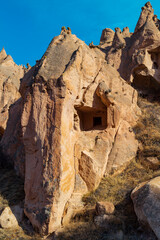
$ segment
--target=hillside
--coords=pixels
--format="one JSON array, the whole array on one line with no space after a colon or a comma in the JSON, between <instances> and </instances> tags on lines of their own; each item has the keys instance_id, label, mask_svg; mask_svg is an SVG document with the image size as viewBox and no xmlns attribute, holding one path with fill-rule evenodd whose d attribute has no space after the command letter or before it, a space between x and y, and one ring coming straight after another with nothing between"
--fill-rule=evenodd
<instances>
[{"instance_id":1,"label":"hillside","mask_svg":"<svg viewBox=\"0 0 160 240\"><path fill-rule=\"evenodd\" d=\"M160 21L154 13L151 3L147 2L142 10L134 32L130 34L128 26L123 29L115 28L115 32L107 28L102 31L99 45L95 46L93 42L88 46L74 35L69 28L62 27L60 35L53 38L41 59L32 67L17 66L3 48L0 53L0 132L1 136L0 147L0 177L1 181L0 192L0 238L5 239L61 239L115 239L119 240L126 239L143 239L152 240L160 239L160 197L160 119L159 115L160 107Z\"/></svg>"}]
</instances>

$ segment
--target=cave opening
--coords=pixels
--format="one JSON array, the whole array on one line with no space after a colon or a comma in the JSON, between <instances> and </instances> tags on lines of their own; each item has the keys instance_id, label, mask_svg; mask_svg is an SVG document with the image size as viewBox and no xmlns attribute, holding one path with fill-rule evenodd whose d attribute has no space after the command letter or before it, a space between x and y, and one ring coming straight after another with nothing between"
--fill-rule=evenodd
<instances>
[{"instance_id":1,"label":"cave opening","mask_svg":"<svg viewBox=\"0 0 160 240\"><path fill-rule=\"evenodd\" d=\"M83 109L78 109L77 111L79 118L80 126L80 130L83 131L100 130L106 129L107 127L107 109L103 110L100 110L92 108L84 108L86 109L81 108Z\"/></svg>"},{"instance_id":2,"label":"cave opening","mask_svg":"<svg viewBox=\"0 0 160 240\"><path fill-rule=\"evenodd\" d=\"M98 126L102 126L102 117L93 117L93 127Z\"/></svg>"}]
</instances>

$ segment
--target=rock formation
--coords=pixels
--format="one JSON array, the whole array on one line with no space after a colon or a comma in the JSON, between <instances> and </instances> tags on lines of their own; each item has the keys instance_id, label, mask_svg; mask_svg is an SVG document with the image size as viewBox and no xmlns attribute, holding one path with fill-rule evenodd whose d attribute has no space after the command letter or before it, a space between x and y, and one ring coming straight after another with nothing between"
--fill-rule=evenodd
<instances>
[{"instance_id":1,"label":"rock formation","mask_svg":"<svg viewBox=\"0 0 160 240\"><path fill-rule=\"evenodd\" d=\"M119 74L114 68L107 64L104 58L104 54L97 48L90 48L82 41L78 39L75 35L69 34L63 31L61 35L53 39L46 52L40 61L26 73L21 83L20 90L22 96L10 109L10 115L6 130L1 143L1 147L4 153L14 162L15 168L20 175L24 177L25 185L25 212L34 227L38 229L42 234L47 234L56 230L78 204L81 204L80 200L83 194L96 188L100 182L103 175L115 170L127 163L136 155L138 144L132 129L140 112L137 106L137 92L121 78Z\"/></svg>"},{"instance_id":2,"label":"rock formation","mask_svg":"<svg viewBox=\"0 0 160 240\"><path fill-rule=\"evenodd\" d=\"M146 22L148 17L149 17L153 18L154 14L154 11L152 7L150 2L147 2L143 8L142 6L142 11L136 26L135 31L135 32L139 31L141 27L143 27Z\"/></svg>"},{"instance_id":3,"label":"rock formation","mask_svg":"<svg viewBox=\"0 0 160 240\"><path fill-rule=\"evenodd\" d=\"M13 103L19 98L20 98L19 88L20 84L20 80L24 75L24 71L22 66L17 66L14 62L11 56L6 54L6 53L3 47L0 53L0 135L2 135L6 126L6 125L8 118L8 112L9 106Z\"/></svg>"},{"instance_id":4,"label":"rock formation","mask_svg":"<svg viewBox=\"0 0 160 240\"><path fill-rule=\"evenodd\" d=\"M150 3L151 2L147 2L143 8L139 19L133 34L130 34L128 28L124 28L123 32L118 28L115 29L115 33L113 43L106 47L107 39L103 38L105 29L102 33L103 43L100 40L100 46L102 50L106 52L106 59L109 64L115 68L126 81L131 83L135 87L145 92L147 92L159 94L160 86L159 76L160 72L159 53L160 40L159 21L156 15L154 15L154 11Z\"/></svg>"},{"instance_id":5,"label":"rock formation","mask_svg":"<svg viewBox=\"0 0 160 240\"><path fill-rule=\"evenodd\" d=\"M81 197L86 193L95 189L99 184L103 176L111 173L123 167L136 156L138 144L132 129L141 113L137 105L137 92L131 85L141 90L159 94L160 86L159 76L160 72L160 42L159 21L155 14L149 1L144 6L133 34L129 32L129 27L124 28L122 32L118 27L114 32L107 28L103 30L99 46L92 45L88 46L71 33L70 28L63 27L60 35L54 38L40 61L33 67L28 66L28 70L21 81L20 88L21 98L17 97L13 101L18 100L10 107L7 128L0 143L0 147L10 163L14 165L16 172L24 178L25 186L25 213L34 227L42 234L46 235L55 231L61 224L65 224L76 207L82 206ZM0 56L1 62L0 69L2 65L9 66L4 72L11 72L13 62L2 49ZM133 201L137 199L136 190L132 194ZM23 74L23 69L17 67L17 72ZM11 81L7 79L3 87ZM146 223L150 221L144 216ZM17 75L17 82L21 75ZM6 93L5 98L10 99ZM152 230L158 235L157 230Z\"/></svg>"},{"instance_id":6,"label":"rock formation","mask_svg":"<svg viewBox=\"0 0 160 240\"><path fill-rule=\"evenodd\" d=\"M111 45L113 41L114 35L114 31L111 29L107 28L103 30L102 33L100 41L100 45L101 43L103 46L104 42L106 46L107 43L107 45Z\"/></svg>"},{"instance_id":7,"label":"rock formation","mask_svg":"<svg viewBox=\"0 0 160 240\"><path fill-rule=\"evenodd\" d=\"M156 178L149 181L145 183L143 183L136 187L132 192L131 197L133 201L134 205L134 208L139 221L147 228L149 227L149 228L153 230L153 231L159 240L160 238L160 177L156 177Z\"/></svg>"}]
</instances>

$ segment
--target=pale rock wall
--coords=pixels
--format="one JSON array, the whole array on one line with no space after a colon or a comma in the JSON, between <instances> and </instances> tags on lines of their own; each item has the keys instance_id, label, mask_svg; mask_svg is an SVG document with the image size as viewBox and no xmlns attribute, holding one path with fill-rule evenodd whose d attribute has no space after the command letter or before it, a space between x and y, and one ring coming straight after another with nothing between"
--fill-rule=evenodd
<instances>
[{"instance_id":1,"label":"pale rock wall","mask_svg":"<svg viewBox=\"0 0 160 240\"><path fill-rule=\"evenodd\" d=\"M106 59L109 64L115 68L126 81L131 83L134 87L143 91L156 94L159 94L160 87L159 80L160 69L159 64L159 54L160 38L159 21L155 15L154 16L154 11L150 3L151 2L147 2L143 8L139 19L136 26L134 33L130 35L128 27L124 28L123 32L118 28L115 29L115 35L112 43L110 46L106 47L107 42L104 41L100 46L101 50L106 53Z\"/></svg>"},{"instance_id":2,"label":"pale rock wall","mask_svg":"<svg viewBox=\"0 0 160 240\"><path fill-rule=\"evenodd\" d=\"M131 193L131 197L133 201L134 207L135 212L140 223L148 229L150 229L154 232L157 237L157 239L160 239L160 197L159 199L160 193L160 177L155 177L157 178L152 179L148 182L142 183L135 188Z\"/></svg>"},{"instance_id":3,"label":"pale rock wall","mask_svg":"<svg viewBox=\"0 0 160 240\"><path fill-rule=\"evenodd\" d=\"M8 110L10 105L20 98L19 88L20 84L20 80L24 75L24 70L22 66L19 66L15 64L11 56L6 54L6 53L3 47L0 53L0 128L5 129L8 118Z\"/></svg>"},{"instance_id":4,"label":"pale rock wall","mask_svg":"<svg viewBox=\"0 0 160 240\"><path fill-rule=\"evenodd\" d=\"M24 177L25 183L25 213L34 227L38 229L42 234L47 234L55 231L62 223L68 222L68 217L77 206L82 206L81 199L83 194L93 190L97 187L101 179L106 172L110 172L113 168L117 168L126 163L135 156L138 145L134 135L130 129L135 124L140 112L137 106L137 92L122 79L117 71L106 63L103 53L98 49L91 49L74 35L64 33L59 36L54 38L40 62L27 72L21 83L20 91L22 96L21 100L14 104L10 109L10 117L5 134L1 142L1 147L4 151L8 147L12 146L13 151L8 151L8 155L15 156L14 163ZM18 155L14 145L14 141L10 141L8 135L12 132L15 139L18 135L19 130L22 136L18 140L18 145L22 147ZM18 111L16 129L13 131L12 119L16 123L16 114L11 114L14 110ZM121 148L124 140L126 144L121 151L118 152L114 149ZM24 164L19 161L19 157L23 153ZM131 151L130 155L127 151Z\"/></svg>"}]
</instances>

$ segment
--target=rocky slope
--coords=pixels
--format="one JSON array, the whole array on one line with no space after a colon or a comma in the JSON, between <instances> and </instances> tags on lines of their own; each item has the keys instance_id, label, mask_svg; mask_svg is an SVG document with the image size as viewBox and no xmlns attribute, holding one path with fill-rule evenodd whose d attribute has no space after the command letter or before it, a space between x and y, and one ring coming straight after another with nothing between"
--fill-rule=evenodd
<instances>
[{"instance_id":1,"label":"rocky slope","mask_svg":"<svg viewBox=\"0 0 160 240\"><path fill-rule=\"evenodd\" d=\"M8 110L10 105L20 98L19 88L20 84L20 80L24 75L24 70L22 66L19 66L15 64L11 56L6 54L6 53L3 47L0 53L0 131L2 135L6 126L6 125L8 118Z\"/></svg>"},{"instance_id":2,"label":"rocky slope","mask_svg":"<svg viewBox=\"0 0 160 240\"><path fill-rule=\"evenodd\" d=\"M100 47L106 54L106 61L111 65L118 70L121 76L127 81L131 83L135 87L139 89L147 92L151 92L158 95L160 88L160 83L159 76L160 72L159 57L160 35L160 22L154 12L150 2L147 2L143 8L139 19L136 26L134 33L130 33L128 27L124 28L122 32L119 28L115 28L115 32L113 35L113 31L109 29L104 29L101 38Z\"/></svg>"},{"instance_id":3,"label":"rocky slope","mask_svg":"<svg viewBox=\"0 0 160 240\"><path fill-rule=\"evenodd\" d=\"M134 204L134 208L138 218L139 222L140 222L145 226L153 230L153 231L159 240L160 238L160 197L159 199L160 193L160 177L157 177L153 179L152 180L145 183L141 184L135 188L132 192L131 196Z\"/></svg>"},{"instance_id":4,"label":"rocky slope","mask_svg":"<svg viewBox=\"0 0 160 240\"><path fill-rule=\"evenodd\" d=\"M98 187L102 177L123 168L136 156L138 148L138 142L135 137L134 128L141 112L137 104L137 88L157 94L159 93L159 40L159 20L154 16L151 4L148 3L142 8L142 12L133 34L129 33L129 29L125 28L122 33L119 28L115 28L115 33L109 29L103 30L100 45L96 48L92 43L89 48L84 42L80 40L68 30L63 28L61 34L53 39L42 58L34 67L30 68L21 81L20 90L21 97L10 108L7 127L0 144L3 154L14 167L16 171L24 180L25 200L24 211L35 229L44 235L54 232L63 224L67 223L75 209L83 206L81 199L84 194L94 190Z\"/></svg>"},{"instance_id":5,"label":"rocky slope","mask_svg":"<svg viewBox=\"0 0 160 240\"><path fill-rule=\"evenodd\" d=\"M116 70L107 64L101 51L96 49L91 49L74 35L63 32L60 36L54 38L40 62L27 73L21 83L20 90L22 98L11 107L9 121L4 135L1 144L4 153L10 157L15 162L15 169L25 178L25 214L27 215L34 227L38 228L41 233L47 234L53 232L61 225L62 219L65 221L71 213L73 208L77 207L83 194L96 188L104 174L113 170L127 163L136 155L138 144L131 127L136 123L137 115L140 111L136 104L137 98L137 92L121 78Z\"/></svg>"}]
</instances>

